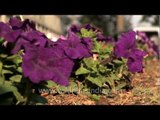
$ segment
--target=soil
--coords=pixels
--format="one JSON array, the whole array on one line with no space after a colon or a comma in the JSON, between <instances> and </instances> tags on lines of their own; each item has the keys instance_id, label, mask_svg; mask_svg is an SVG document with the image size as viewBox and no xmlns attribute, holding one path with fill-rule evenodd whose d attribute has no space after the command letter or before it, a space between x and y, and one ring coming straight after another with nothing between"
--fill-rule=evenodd
<instances>
[{"instance_id":1,"label":"soil","mask_svg":"<svg viewBox=\"0 0 160 120\"><path fill-rule=\"evenodd\" d=\"M159 96L160 88L160 61L156 59L151 59L153 60L146 60L144 64L145 67L143 73L137 73L133 75L131 84L133 88L134 89L128 90L130 91L122 90L118 91L118 92L111 96L100 96L100 99L97 101L90 97L85 95L65 94L51 95L45 94L41 94L48 100L48 104L46 105L160 105L160 94Z\"/></svg>"}]
</instances>

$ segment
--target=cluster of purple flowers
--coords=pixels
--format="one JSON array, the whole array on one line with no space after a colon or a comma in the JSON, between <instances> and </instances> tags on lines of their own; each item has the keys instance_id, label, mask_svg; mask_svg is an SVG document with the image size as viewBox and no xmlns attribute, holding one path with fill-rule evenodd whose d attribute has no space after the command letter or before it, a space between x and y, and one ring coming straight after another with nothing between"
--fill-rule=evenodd
<instances>
[{"instance_id":1,"label":"cluster of purple flowers","mask_svg":"<svg viewBox=\"0 0 160 120\"><path fill-rule=\"evenodd\" d=\"M90 38L81 38L73 32L69 30L68 32L68 36L67 36L66 40L61 39L61 38L57 40L59 41L55 42L56 47L63 50L66 56L71 59L81 59L85 57L88 58L86 57L91 57L92 55L92 51L91 53L92 47L92 39Z\"/></svg>"},{"instance_id":2,"label":"cluster of purple flowers","mask_svg":"<svg viewBox=\"0 0 160 120\"><path fill-rule=\"evenodd\" d=\"M136 33L134 31L130 31L126 33L123 33L117 42L115 46L114 51L115 56L120 57L122 57L128 59L127 64L129 71L134 72L142 72L143 68L143 59L146 54L145 52L138 49L137 50L136 41Z\"/></svg>"},{"instance_id":3,"label":"cluster of purple flowers","mask_svg":"<svg viewBox=\"0 0 160 120\"><path fill-rule=\"evenodd\" d=\"M39 83L42 81L48 80L52 80L57 83L65 86L69 84L69 80L68 80L72 72L74 65L76 61L85 58L92 57L93 55L92 51L93 47L93 38L91 37L82 37L78 35L77 34L77 33L81 34L81 29L83 28L87 30L92 30L95 34L98 41L105 41L110 40L106 37L104 37L102 32L98 29L88 24L84 26L78 26L72 25L72 26L68 31L67 37L61 37L55 42L54 42L50 40L41 32L37 30L36 29L35 24L31 21L27 19L23 21L15 17L10 19L8 23L6 23L0 22L0 37L4 38L9 44L12 44L13 48L11 52L12 54L16 54L18 51L23 50L24 53L23 56L22 68L24 76L29 78L33 83Z\"/></svg>"},{"instance_id":4,"label":"cluster of purple flowers","mask_svg":"<svg viewBox=\"0 0 160 120\"><path fill-rule=\"evenodd\" d=\"M59 38L57 42L53 42L47 38L44 34L39 31L36 30L35 25L35 24L27 19L28 20L21 21L20 19L16 18L11 18L8 23L6 23L0 22L0 37L2 37L8 42L15 45L12 51L13 55L14 54L23 49L24 51L22 67L24 76L29 78L33 83L38 83L45 80L52 80L56 82L61 85L68 85L69 81L68 80L73 68L75 59L80 59L86 57L90 57L91 55L91 49L92 45L91 43L91 39L88 38L82 39L72 31L68 31L68 37L64 40L60 38Z\"/></svg>"},{"instance_id":5,"label":"cluster of purple flowers","mask_svg":"<svg viewBox=\"0 0 160 120\"><path fill-rule=\"evenodd\" d=\"M146 34L147 33L143 32L137 31L138 41L142 43L143 44L147 45L147 47L146 52L150 55L151 54L152 55L159 56L160 52L160 48L159 48L157 44L156 46L156 43L150 39L149 38Z\"/></svg>"}]
</instances>

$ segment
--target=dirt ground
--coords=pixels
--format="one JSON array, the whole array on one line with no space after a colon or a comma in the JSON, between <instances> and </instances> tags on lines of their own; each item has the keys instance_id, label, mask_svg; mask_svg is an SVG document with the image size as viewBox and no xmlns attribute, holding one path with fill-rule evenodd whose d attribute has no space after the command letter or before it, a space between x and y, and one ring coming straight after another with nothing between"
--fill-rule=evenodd
<instances>
[{"instance_id":1,"label":"dirt ground","mask_svg":"<svg viewBox=\"0 0 160 120\"><path fill-rule=\"evenodd\" d=\"M90 97L85 95L66 94L54 95L42 95L48 100L48 104L46 105L160 105L160 94L159 96L160 88L160 61L156 59L151 59L153 60L149 60L145 61L145 65L144 72L142 73L137 73L133 76L131 85L133 86L133 89L129 90L130 91L122 90L119 91L111 97L104 96L100 96L100 99L97 101Z\"/></svg>"}]
</instances>

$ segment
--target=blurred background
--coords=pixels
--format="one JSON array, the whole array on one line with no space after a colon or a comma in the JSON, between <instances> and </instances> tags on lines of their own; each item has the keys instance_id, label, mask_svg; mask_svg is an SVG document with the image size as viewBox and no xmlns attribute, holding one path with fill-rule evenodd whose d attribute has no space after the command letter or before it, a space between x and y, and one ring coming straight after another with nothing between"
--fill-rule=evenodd
<instances>
[{"instance_id":1,"label":"blurred background","mask_svg":"<svg viewBox=\"0 0 160 120\"><path fill-rule=\"evenodd\" d=\"M35 22L38 30L45 33L48 37L54 41L55 40L61 35L65 35L68 28L73 24L78 24L78 25L90 23L95 26L100 28L104 33L106 36L110 36L116 38L117 38L120 33L125 32L131 29L140 31L145 32L146 32L147 35L158 44L159 44L160 38L159 40L160 36L159 30L160 31L159 25L160 23L159 16L157 15L0 15L0 21L6 22L8 21L10 17L17 16L18 16L22 19L29 19Z\"/></svg>"}]
</instances>

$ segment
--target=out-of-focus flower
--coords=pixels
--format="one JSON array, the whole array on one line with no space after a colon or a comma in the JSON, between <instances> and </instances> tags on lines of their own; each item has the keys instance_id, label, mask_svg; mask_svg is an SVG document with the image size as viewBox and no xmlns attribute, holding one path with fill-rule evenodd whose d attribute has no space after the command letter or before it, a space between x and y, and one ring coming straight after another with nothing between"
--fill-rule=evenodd
<instances>
[{"instance_id":1,"label":"out-of-focus flower","mask_svg":"<svg viewBox=\"0 0 160 120\"><path fill-rule=\"evenodd\" d=\"M36 46L46 47L45 46L48 40L46 36L40 32L38 31L29 31L31 32L23 33L21 34L21 38L20 36L16 43L14 49L13 48L12 53L14 53L14 54L18 52L20 49L24 49L26 45L31 44L35 45Z\"/></svg>"},{"instance_id":2,"label":"out-of-focus flower","mask_svg":"<svg viewBox=\"0 0 160 120\"><path fill-rule=\"evenodd\" d=\"M123 33L120 38L116 44L114 49L114 53L117 57L121 57L128 58L128 56L132 53L132 49L135 49L136 48L135 39L135 35L136 35L134 31L130 31L126 33Z\"/></svg>"},{"instance_id":3,"label":"out-of-focus flower","mask_svg":"<svg viewBox=\"0 0 160 120\"><path fill-rule=\"evenodd\" d=\"M129 55L128 59L127 64L129 71L134 72L142 72L143 70L143 59L145 55L146 57L146 53L143 51L137 50L139 49L135 49L131 52L133 53Z\"/></svg>"},{"instance_id":4,"label":"out-of-focus flower","mask_svg":"<svg viewBox=\"0 0 160 120\"><path fill-rule=\"evenodd\" d=\"M61 40L61 39L57 41L59 46L63 49L68 57L72 59L80 59L84 57L89 57L91 56L90 52L87 48L86 45L85 46L82 42L81 44L81 38L80 40L79 36L74 33L70 31L68 34L67 40Z\"/></svg>"},{"instance_id":5,"label":"out-of-focus flower","mask_svg":"<svg viewBox=\"0 0 160 120\"><path fill-rule=\"evenodd\" d=\"M23 57L22 69L23 69L24 76L29 78L33 83L38 83L42 81L48 80L52 80L57 83L65 86L69 84L69 82L68 80L70 75L72 71L73 65L74 65L73 61L72 61L66 57L61 49L57 49L40 47L32 46L28 46L26 50L25 54Z\"/></svg>"},{"instance_id":6,"label":"out-of-focus flower","mask_svg":"<svg viewBox=\"0 0 160 120\"><path fill-rule=\"evenodd\" d=\"M129 71L134 72L142 72L143 68L143 59L146 54L145 52L138 49L137 49L135 41L136 40L135 36L136 38L136 33L134 31L130 31L126 33L123 33L119 40L118 41L115 46L114 51L115 56L119 57L123 57L127 59L128 59L127 64Z\"/></svg>"}]
</instances>

